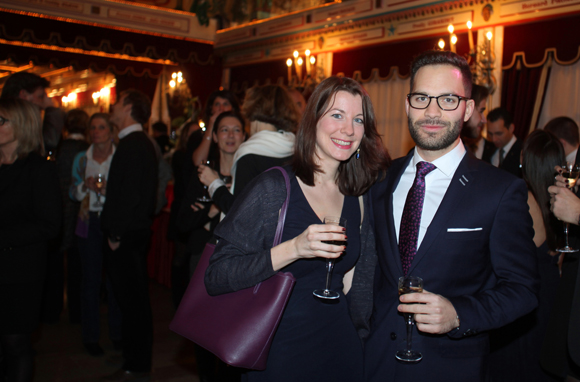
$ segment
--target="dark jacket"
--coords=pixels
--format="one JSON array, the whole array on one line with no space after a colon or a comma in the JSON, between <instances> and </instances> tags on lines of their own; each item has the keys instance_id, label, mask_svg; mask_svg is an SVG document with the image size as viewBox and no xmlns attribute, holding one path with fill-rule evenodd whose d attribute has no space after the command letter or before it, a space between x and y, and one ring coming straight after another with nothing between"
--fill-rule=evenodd
<instances>
[{"instance_id":1,"label":"dark jacket","mask_svg":"<svg viewBox=\"0 0 580 382\"><path fill-rule=\"evenodd\" d=\"M25 158L16 160L13 164L0 166L0 283L15 283L41 280L45 277L46 269L47 244L48 240L56 237L61 227L61 198L55 162L50 162L36 153L31 153Z\"/></svg>"},{"instance_id":2,"label":"dark jacket","mask_svg":"<svg viewBox=\"0 0 580 382\"><path fill-rule=\"evenodd\" d=\"M151 226L156 203L158 175L158 163L153 143L143 131L132 133L121 139L111 163L107 182L106 201L101 216L102 228L108 235L122 238L125 234L135 231L149 230Z\"/></svg>"},{"instance_id":3,"label":"dark jacket","mask_svg":"<svg viewBox=\"0 0 580 382\"><path fill-rule=\"evenodd\" d=\"M235 291L256 285L274 275L270 253L277 225L279 211L286 198L286 189L283 175L278 171L270 171L262 174L253 180L244 190L236 200L231 210L217 227L214 232L218 242L205 276L205 283L209 294L216 295ZM370 217L367 198L365 197L365 209L361 232L361 254L356 266L351 291L346 295L350 303L351 317L362 339L368 334L368 321L371 313L373 300L372 287L376 261L375 240L370 225Z\"/></svg>"}]
</instances>

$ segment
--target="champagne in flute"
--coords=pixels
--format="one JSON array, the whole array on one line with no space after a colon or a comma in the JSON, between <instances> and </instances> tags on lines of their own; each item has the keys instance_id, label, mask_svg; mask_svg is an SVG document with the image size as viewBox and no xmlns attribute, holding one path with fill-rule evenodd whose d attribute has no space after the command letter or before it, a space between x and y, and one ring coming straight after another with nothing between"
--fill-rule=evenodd
<instances>
[{"instance_id":1,"label":"champagne in flute","mask_svg":"<svg viewBox=\"0 0 580 382\"><path fill-rule=\"evenodd\" d=\"M575 186L578 179L580 175L580 165L576 164L573 162L565 162L562 166L562 171L561 175L569 181L567 187L571 189ZM569 223L564 222L565 246L556 250L556 251L564 253L570 253L577 252L578 250L569 246L569 239L568 235L569 227Z\"/></svg>"},{"instance_id":2,"label":"champagne in flute","mask_svg":"<svg viewBox=\"0 0 580 382\"><path fill-rule=\"evenodd\" d=\"M96 176L95 180L95 184L97 188L97 200L93 205L93 206L98 207L102 206L103 204L100 199L101 199L101 191L103 187L104 183L104 175L100 173Z\"/></svg>"},{"instance_id":3,"label":"champagne in flute","mask_svg":"<svg viewBox=\"0 0 580 382\"><path fill-rule=\"evenodd\" d=\"M314 296L324 299L338 299L340 295L338 292L330 290L330 286L335 259L327 259L326 267L327 271L326 278L326 285L325 289L318 289L313 291ZM323 222L325 224L337 225L346 228L346 219L339 217L329 216L325 216ZM346 245L345 241L330 240L328 241L321 241L326 244L342 246Z\"/></svg>"},{"instance_id":4,"label":"champagne in flute","mask_svg":"<svg viewBox=\"0 0 580 382\"><path fill-rule=\"evenodd\" d=\"M407 331L406 349L400 350L396 353L396 358L401 361L406 362L417 362L422 359L422 355L419 351L412 350L412 332L414 324L414 314L404 313L404 317ZM423 292L423 281L420 277L409 276L405 277L400 277L398 283L398 288L399 296L410 293L419 293Z\"/></svg>"}]
</instances>

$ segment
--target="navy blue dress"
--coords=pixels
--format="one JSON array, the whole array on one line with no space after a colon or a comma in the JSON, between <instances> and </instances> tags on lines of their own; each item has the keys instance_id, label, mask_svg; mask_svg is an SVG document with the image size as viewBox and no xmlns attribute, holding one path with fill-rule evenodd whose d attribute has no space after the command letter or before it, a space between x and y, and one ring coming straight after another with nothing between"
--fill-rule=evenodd
<instances>
[{"instance_id":1,"label":"navy blue dress","mask_svg":"<svg viewBox=\"0 0 580 382\"><path fill-rule=\"evenodd\" d=\"M322 300L312 295L313 290L325 288L326 272L325 259L319 258L298 260L280 271L292 273L296 279L296 283L275 336L268 358L267 368L263 371L250 371L244 375L244 381L298 382L328 382L354 382L363 380L363 356L362 345L349 315L346 297L343 293L343 275L357 263L360 250L360 232L361 216L358 198L345 196L341 217L347 218L347 228L348 244L344 255L336 261L330 289L340 292L339 300ZM295 177L291 176L291 196L282 238L283 242L300 235L309 225L322 223L307 201Z\"/></svg>"}]
</instances>

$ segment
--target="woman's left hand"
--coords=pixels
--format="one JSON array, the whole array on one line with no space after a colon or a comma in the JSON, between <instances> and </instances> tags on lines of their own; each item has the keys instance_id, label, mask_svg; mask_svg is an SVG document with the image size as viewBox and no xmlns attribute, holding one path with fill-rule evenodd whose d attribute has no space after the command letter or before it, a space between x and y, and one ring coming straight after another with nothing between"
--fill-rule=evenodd
<instances>
[{"instance_id":1,"label":"woman's left hand","mask_svg":"<svg viewBox=\"0 0 580 382\"><path fill-rule=\"evenodd\" d=\"M204 165L200 165L198 168L198 172L199 178L201 183L207 186L211 185L211 183L217 179L219 179L219 174L214 170L209 167Z\"/></svg>"}]
</instances>

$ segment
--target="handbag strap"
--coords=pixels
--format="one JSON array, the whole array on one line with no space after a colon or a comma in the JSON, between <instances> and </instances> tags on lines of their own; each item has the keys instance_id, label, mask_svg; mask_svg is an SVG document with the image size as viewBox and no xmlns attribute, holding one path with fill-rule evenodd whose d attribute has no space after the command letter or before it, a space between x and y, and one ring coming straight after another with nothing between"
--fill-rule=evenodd
<instances>
[{"instance_id":1,"label":"handbag strap","mask_svg":"<svg viewBox=\"0 0 580 382\"><path fill-rule=\"evenodd\" d=\"M285 180L287 194L286 199L282 206L280 210L275 237L274 240L273 247L278 245L281 243L283 230L287 211L290 198L290 180L288 175L285 169L279 166L271 168L265 171L275 170L274 169L280 170L283 175Z\"/></svg>"}]
</instances>

